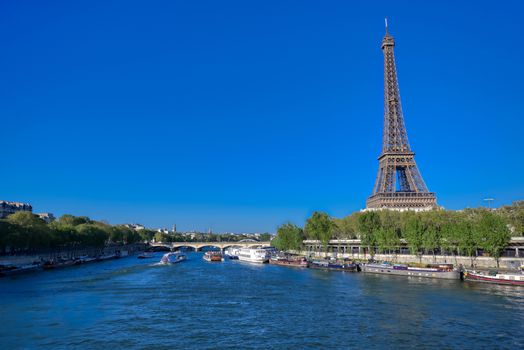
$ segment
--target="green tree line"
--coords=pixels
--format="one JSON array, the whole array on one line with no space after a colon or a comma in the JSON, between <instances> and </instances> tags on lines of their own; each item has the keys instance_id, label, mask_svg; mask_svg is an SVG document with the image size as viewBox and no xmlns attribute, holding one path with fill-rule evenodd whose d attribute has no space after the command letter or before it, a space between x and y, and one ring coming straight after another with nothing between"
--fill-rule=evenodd
<instances>
[{"instance_id":1,"label":"green tree line","mask_svg":"<svg viewBox=\"0 0 524 350\"><path fill-rule=\"evenodd\" d=\"M5 253L8 247L13 252L35 251L45 249L82 247L91 248L101 248L110 243L119 243L130 244L153 238L150 231L138 232L121 225L110 225L106 223L92 220L84 216L63 215L58 219L48 224L30 212L17 212L0 221L0 253Z\"/></svg>"},{"instance_id":2,"label":"green tree line","mask_svg":"<svg viewBox=\"0 0 524 350\"><path fill-rule=\"evenodd\" d=\"M475 257L479 251L498 260L512 236L524 236L524 200L507 206L494 210L483 208L466 209L461 211L436 210L425 212L403 212L387 210L356 212L341 219L329 217L326 213L315 212L307 219L303 228L291 223L286 223L278 227L277 235L273 241L275 247L282 250L301 250L303 239L319 240L325 251L330 240L335 239L361 239L361 243L370 255L377 253L397 253L403 241L411 253L416 255L445 253L451 255L458 255Z\"/></svg>"}]
</instances>

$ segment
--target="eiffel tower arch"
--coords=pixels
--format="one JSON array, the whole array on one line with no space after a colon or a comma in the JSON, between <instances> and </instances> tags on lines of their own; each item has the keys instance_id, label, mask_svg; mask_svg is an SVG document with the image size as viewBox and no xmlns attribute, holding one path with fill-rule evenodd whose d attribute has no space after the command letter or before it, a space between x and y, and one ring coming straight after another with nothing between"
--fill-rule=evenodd
<instances>
[{"instance_id":1,"label":"eiffel tower arch","mask_svg":"<svg viewBox=\"0 0 524 350\"><path fill-rule=\"evenodd\" d=\"M387 20L386 23L386 32L381 45L384 57L384 122L382 151L379 157L379 167L372 194L366 201L366 210L386 209L401 210L429 210L437 208L435 193L429 191L422 177L414 158L415 154L411 149L408 139L402 111L394 54L395 41L388 31Z\"/></svg>"}]
</instances>

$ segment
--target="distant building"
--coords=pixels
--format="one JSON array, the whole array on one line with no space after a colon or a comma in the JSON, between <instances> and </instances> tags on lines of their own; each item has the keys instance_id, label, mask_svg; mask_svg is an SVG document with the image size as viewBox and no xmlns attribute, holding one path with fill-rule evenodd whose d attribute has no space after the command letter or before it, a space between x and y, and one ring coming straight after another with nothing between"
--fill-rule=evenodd
<instances>
[{"instance_id":1,"label":"distant building","mask_svg":"<svg viewBox=\"0 0 524 350\"><path fill-rule=\"evenodd\" d=\"M32 207L31 205L26 203L12 202L1 200L0 201L0 219L3 218L20 211L27 211L32 212Z\"/></svg>"},{"instance_id":2,"label":"distant building","mask_svg":"<svg viewBox=\"0 0 524 350\"><path fill-rule=\"evenodd\" d=\"M52 222L56 219L52 213L40 213L36 214L39 218L43 220L48 224Z\"/></svg>"}]
</instances>

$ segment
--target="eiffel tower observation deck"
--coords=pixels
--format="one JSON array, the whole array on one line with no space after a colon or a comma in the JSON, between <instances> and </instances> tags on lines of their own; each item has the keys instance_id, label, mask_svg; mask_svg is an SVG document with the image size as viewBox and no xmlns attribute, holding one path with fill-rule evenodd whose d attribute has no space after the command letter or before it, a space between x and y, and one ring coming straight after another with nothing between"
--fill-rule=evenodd
<instances>
[{"instance_id":1,"label":"eiffel tower observation deck","mask_svg":"<svg viewBox=\"0 0 524 350\"><path fill-rule=\"evenodd\" d=\"M435 193L429 192L414 159L415 154L411 149L407 136L401 104L394 55L395 40L389 33L386 19L386 33L382 41L381 47L384 55L384 122L382 151L379 157L379 167L372 195L366 200L366 210L380 209L425 211L437 208Z\"/></svg>"}]
</instances>

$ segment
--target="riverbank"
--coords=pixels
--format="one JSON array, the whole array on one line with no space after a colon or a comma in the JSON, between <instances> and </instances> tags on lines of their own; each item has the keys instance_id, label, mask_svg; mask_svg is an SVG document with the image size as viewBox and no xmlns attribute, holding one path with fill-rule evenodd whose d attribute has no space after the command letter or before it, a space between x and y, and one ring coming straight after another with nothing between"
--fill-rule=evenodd
<instances>
[{"instance_id":1,"label":"riverbank","mask_svg":"<svg viewBox=\"0 0 524 350\"><path fill-rule=\"evenodd\" d=\"M141 243L137 243L135 244L118 244L107 246L101 249L95 248L60 249L47 251L36 252L32 254L23 255L25 254L0 255L0 265L7 266L20 266L29 265L38 262L38 263L55 259L60 258L71 260L77 259L84 256L96 256L101 255L106 256L115 254L119 252L123 255L132 255L145 250L148 245Z\"/></svg>"},{"instance_id":2,"label":"riverbank","mask_svg":"<svg viewBox=\"0 0 524 350\"><path fill-rule=\"evenodd\" d=\"M465 256L421 255L421 256L406 254L375 254L373 257L375 260L395 262L396 263L411 263L434 264L453 264L457 266L461 265L467 268L487 269L491 268L514 269L524 265L524 258L516 257L505 257L499 258L499 264L498 268L496 260L490 257L469 257ZM366 260L371 258L370 254L354 254L344 253L346 254L328 252L330 253L303 251L292 251L292 253L307 256L325 257L324 256L330 257L345 258L357 260Z\"/></svg>"}]
</instances>

